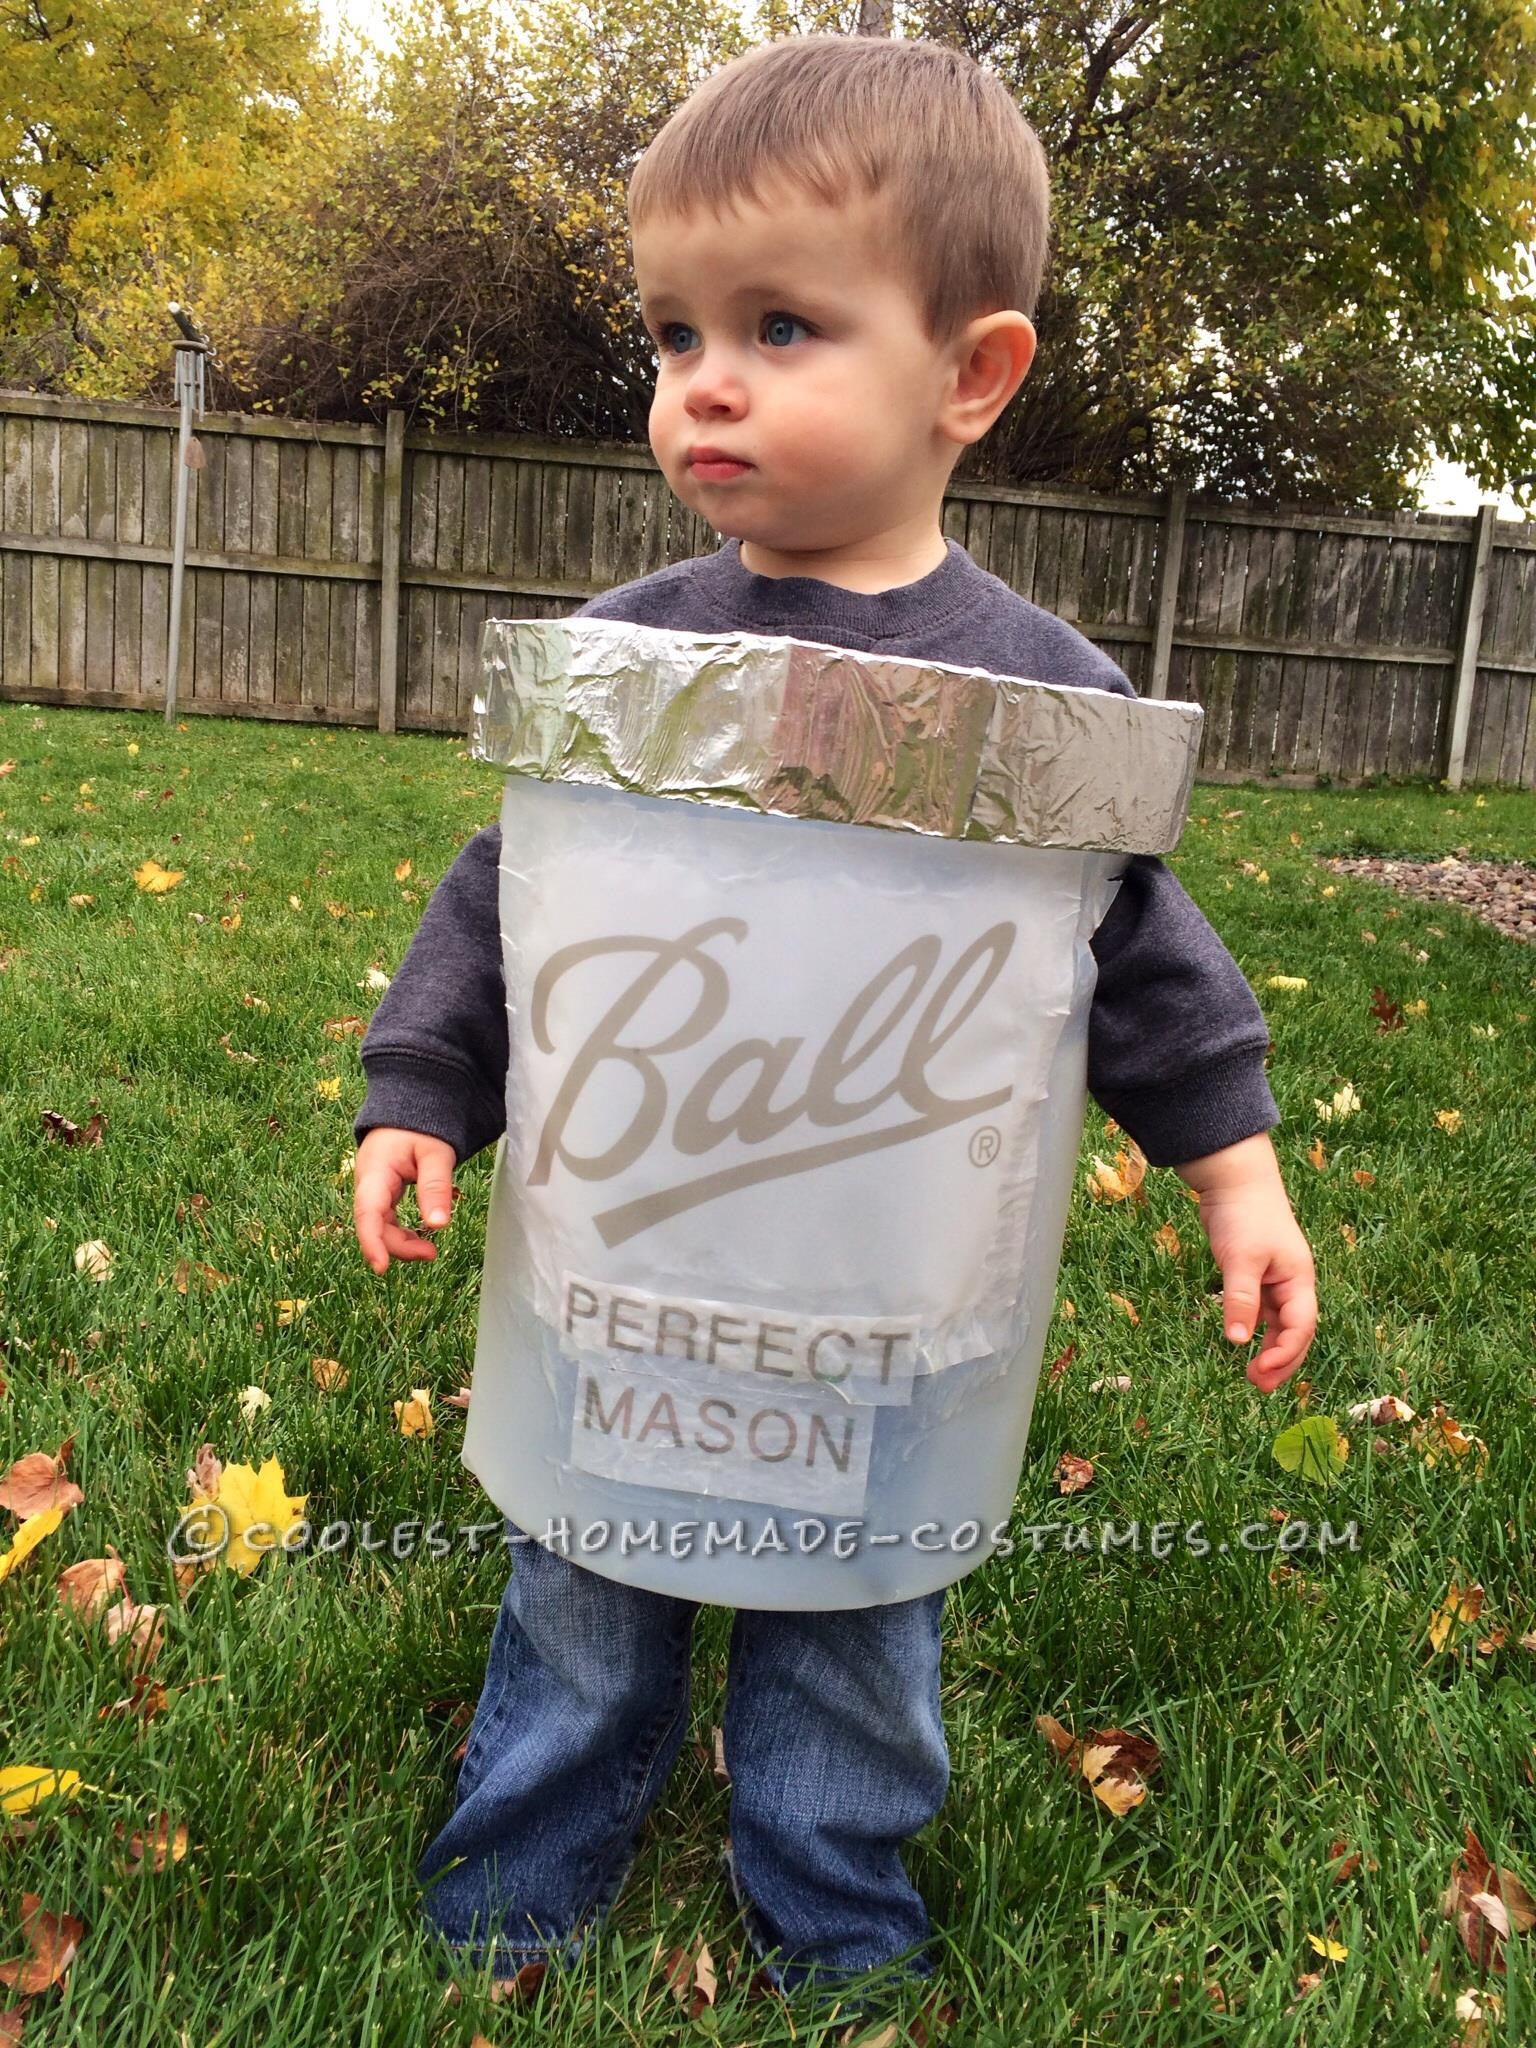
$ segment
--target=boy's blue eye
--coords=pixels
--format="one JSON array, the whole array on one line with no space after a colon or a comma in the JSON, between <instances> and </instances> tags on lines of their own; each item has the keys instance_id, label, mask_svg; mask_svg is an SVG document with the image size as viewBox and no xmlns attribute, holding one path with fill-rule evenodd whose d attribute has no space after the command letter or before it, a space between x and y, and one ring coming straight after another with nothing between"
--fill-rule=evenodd
<instances>
[{"instance_id":1,"label":"boy's blue eye","mask_svg":"<svg viewBox=\"0 0 1536 2048\"><path fill-rule=\"evenodd\" d=\"M697 332L683 322L661 322L656 330L659 349L664 356L683 352L669 347L668 337L676 332L691 333ZM782 312L771 312L763 317L762 326L764 330L785 326L802 328L807 334L815 332L801 317Z\"/></svg>"}]
</instances>

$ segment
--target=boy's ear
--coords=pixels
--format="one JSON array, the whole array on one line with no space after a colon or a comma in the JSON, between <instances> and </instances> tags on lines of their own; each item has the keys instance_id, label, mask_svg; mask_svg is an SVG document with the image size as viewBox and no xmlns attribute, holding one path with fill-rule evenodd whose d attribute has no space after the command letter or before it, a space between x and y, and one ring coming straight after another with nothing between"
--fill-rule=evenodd
<instances>
[{"instance_id":1,"label":"boy's ear","mask_svg":"<svg viewBox=\"0 0 1536 2048\"><path fill-rule=\"evenodd\" d=\"M972 320L955 344L953 385L938 422L940 429L965 446L980 439L1005 408L1028 373L1036 354L1037 336L1032 322L1023 313L1007 309Z\"/></svg>"}]
</instances>

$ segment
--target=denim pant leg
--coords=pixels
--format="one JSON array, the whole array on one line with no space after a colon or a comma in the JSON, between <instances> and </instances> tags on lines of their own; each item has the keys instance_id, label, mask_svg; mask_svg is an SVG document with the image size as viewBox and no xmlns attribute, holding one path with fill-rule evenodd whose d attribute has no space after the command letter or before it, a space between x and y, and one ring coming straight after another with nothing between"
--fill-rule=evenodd
<instances>
[{"instance_id":1,"label":"denim pant leg","mask_svg":"<svg viewBox=\"0 0 1536 2048\"><path fill-rule=\"evenodd\" d=\"M939 1697L943 1588L915 1599L863 1609L810 1613L738 1611L733 1628L723 1738L732 1791L726 1868L752 1944L761 1958L778 1949L782 1959L766 1966L770 1981L790 1992L813 1972L824 1983L887 1964L926 1941L932 1930L925 1904L905 1873L899 1845L936 1815L948 1789L949 1761ZM929 1977L932 1960L921 1951L902 1974Z\"/></svg>"},{"instance_id":2,"label":"denim pant leg","mask_svg":"<svg viewBox=\"0 0 1536 2048\"><path fill-rule=\"evenodd\" d=\"M612 1906L630 1868L641 1823L674 1765L687 1725L691 1636L697 1604L616 1583L530 1540L515 1544L513 1568L493 1633L484 1685L470 1732L451 1816L418 1864L425 1915L474 1968L491 1956L498 1978L558 1948L569 1964L581 1953L577 1929Z\"/></svg>"}]
</instances>

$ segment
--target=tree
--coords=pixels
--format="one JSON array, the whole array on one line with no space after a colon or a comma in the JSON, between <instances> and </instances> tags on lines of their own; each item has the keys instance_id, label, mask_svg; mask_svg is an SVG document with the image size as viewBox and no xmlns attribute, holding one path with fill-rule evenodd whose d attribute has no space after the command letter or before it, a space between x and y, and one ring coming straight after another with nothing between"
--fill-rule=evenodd
<instances>
[{"instance_id":1,"label":"tree","mask_svg":"<svg viewBox=\"0 0 1536 2048\"><path fill-rule=\"evenodd\" d=\"M1531 242L1536 238L1536 13L1524 0L1218 0L1037 5L1030 0L933 0L907 30L954 42L1000 73L1041 133L1054 168L1056 258L1039 318L1041 355L1022 396L992 431L976 472L1148 489L1177 476L1227 496L1390 506L1415 502L1415 481L1433 449L1462 462L1489 489L1533 465L1536 441L1536 358Z\"/></svg>"},{"instance_id":2,"label":"tree","mask_svg":"<svg viewBox=\"0 0 1536 2048\"><path fill-rule=\"evenodd\" d=\"M13 381L65 381L70 389L118 395L152 373L145 352L119 344L151 315L163 337L166 305L200 255L233 245L254 198L290 156L303 105L315 109L328 88L316 50L317 22L297 0L5 0L0 7L0 372Z\"/></svg>"}]
</instances>

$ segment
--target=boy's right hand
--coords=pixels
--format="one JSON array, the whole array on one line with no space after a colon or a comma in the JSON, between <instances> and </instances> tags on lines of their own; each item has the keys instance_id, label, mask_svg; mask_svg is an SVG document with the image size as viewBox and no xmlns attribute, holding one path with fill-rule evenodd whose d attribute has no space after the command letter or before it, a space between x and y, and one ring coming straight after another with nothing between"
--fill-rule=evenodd
<instances>
[{"instance_id":1,"label":"boy's right hand","mask_svg":"<svg viewBox=\"0 0 1536 2048\"><path fill-rule=\"evenodd\" d=\"M419 1215L425 1228L441 1228L451 1220L456 1155L453 1146L438 1138L411 1130L377 1127L367 1132L358 1148L354 1165L354 1221L357 1238L365 1259L377 1274L386 1272L391 1255L405 1259L434 1259L437 1247L427 1239L397 1223L395 1207L406 1185L415 1183Z\"/></svg>"}]
</instances>

